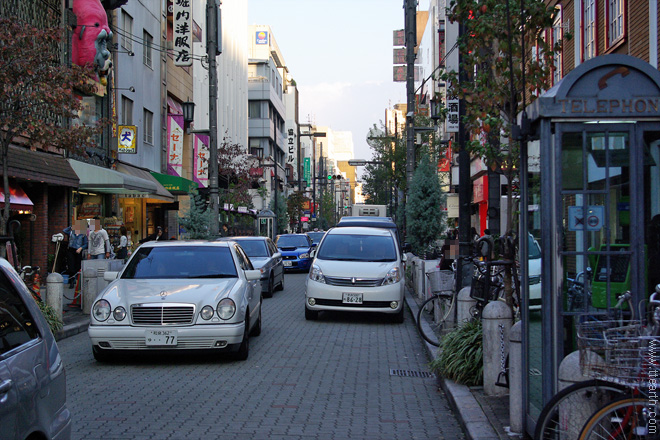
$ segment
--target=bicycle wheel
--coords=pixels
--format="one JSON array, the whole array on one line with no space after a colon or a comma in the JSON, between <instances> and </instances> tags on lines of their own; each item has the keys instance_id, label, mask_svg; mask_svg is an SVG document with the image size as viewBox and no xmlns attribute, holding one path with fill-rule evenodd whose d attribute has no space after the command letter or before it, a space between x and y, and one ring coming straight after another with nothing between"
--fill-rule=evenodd
<instances>
[{"instance_id":1,"label":"bicycle wheel","mask_svg":"<svg viewBox=\"0 0 660 440\"><path fill-rule=\"evenodd\" d=\"M640 397L623 397L607 404L594 413L586 422L578 440L597 439L615 440L619 439L634 440L647 440L660 438L660 432L654 416L656 409L649 399Z\"/></svg>"},{"instance_id":2,"label":"bicycle wheel","mask_svg":"<svg viewBox=\"0 0 660 440\"><path fill-rule=\"evenodd\" d=\"M432 296L421 305L417 313L417 327L422 338L432 345L437 347L441 344L439 336L444 327L445 323L453 308L455 301L455 295L449 293L447 294L436 294ZM433 307L437 309L436 319L427 319L423 314L427 306L433 302Z\"/></svg>"},{"instance_id":3,"label":"bicycle wheel","mask_svg":"<svg viewBox=\"0 0 660 440\"><path fill-rule=\"evenodd\" d=\"M544 407L537 421L534 439L539 440L559 440L576 439L582 429L585 421L594 411L605 403L626 395L629 390L624 386L604 381L594 379L574 384L558 392Z\"/></svg>"}]
</instances>

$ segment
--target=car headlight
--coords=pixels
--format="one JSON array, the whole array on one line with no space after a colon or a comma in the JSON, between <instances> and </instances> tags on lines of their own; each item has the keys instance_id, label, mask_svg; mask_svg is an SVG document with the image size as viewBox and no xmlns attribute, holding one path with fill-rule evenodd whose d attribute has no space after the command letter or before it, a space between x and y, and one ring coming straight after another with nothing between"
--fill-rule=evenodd
<instances>
[{"instance_id":1,"label":"car headlight","mask_svg":"<svg viewBox=\"0 0 660 440\"><path fill-rule=\"evenodd\" d=\"M319 266L315 265L312 265L312 267L309 273L309 279L320 283L325 283L325 279L323 274Z\"/></svg>"},{"instance_id":2,"label":"car headlight","mask_svg":"<svg viewBox=\"0 0 660 440\"><path fill-rule=\"evenodd\" d=\"M122 306L118 307L113 311L113 316L116 321L122 321L126 316L126 311Z\"/></svg>"},{"instance_id":3,"label":"car headlight","mask_svg":"<svg viewBox=\"0 0 660 440\"><path fill-rule=\"evenodd\" d=\"M229 298L223 298L218 304L216 310L219 317L224 320L228 320L232 318L236 311L236 306L233 300Z\"/></svg>"},{"instance_id":4,"label":"car headlight","mask_svg":"<svg viewBox=\"0 0 660 440\"><path fill-rule=\"evenodd\" d=\"M400 280L400 272L398 267L393 267L395 268L390 269L386 275L383 281L382 285L388 285L398 283Z\"/></svg>"},{"instance_id":5,"label":"car headlight","mask_svg":"<svg viewBox=\"0 0 660 440\"><path fill-rule=\"evenodd\" d=\"M209 320L213 317L214 311L212 307L207 305L201 309L200 316L205 320Z\"/></svg>"},{"instance_id":6,"label":"car headlight","mask_svg":"<svg viewBox=\"0 0 660 440\"><path fill-rule=\"evenodd\" d=\"M304 253L299 255L299 259L305 259L309 258L309 253Z\"/></svg>"},{"instance_id":7,"label":"car headlight","mask_svg":"<svg viewBox=\"0 0 660 440\"><path fill-rule=\"evenodd\" d=\"M110 317L111 311L111 306L109 302L105 299L101 299L94 304L92 311L93 315L97 321L101 322L105 321Z\"/></svg>"}]
</instances>

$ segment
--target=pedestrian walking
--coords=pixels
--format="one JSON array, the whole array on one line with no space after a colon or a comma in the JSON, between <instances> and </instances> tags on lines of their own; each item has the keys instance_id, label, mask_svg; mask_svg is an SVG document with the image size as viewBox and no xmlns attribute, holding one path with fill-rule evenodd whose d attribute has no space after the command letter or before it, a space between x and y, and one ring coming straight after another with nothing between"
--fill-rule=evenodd
<instances>
[{"instance_id":1,"label":"pedestrian walking","mask_svg":"<svg viewBox=\"0 0 660 440\"><path fill-rule=\"evenodd\" d=\"M72 226L65 228L62 232L68 236L67 261L67 273L69 277L69 287L73 289L76 275L81 269L81 264L83 256L83 252L88 249L87 225L85 220L75 220Z\"/></svg>"},{"instance_id":2,"label":"pedestrian walking","mask_svg":"<svg viewBox=\"0 0 660 440\"><path fill-rule=\"evenodd\" d=\"M95 217L90 221L90 226L92 229L89 234L89 246L88 259L107 259L110 257L111 245L107 231L102 226L99 217Z\"/></svg>"},{"instance_id":3,"label":"pedestrian walking","mask_svg":"<svg viewBox=\"0 0 660 440\"><path fill-rule=\"evenodd\" d=\"M125 260L128 255L128 242L127 231L126 227L122 225L120 228L120 238L119 245L117 246L115 258Z\"/></svg>"}]
</instances>

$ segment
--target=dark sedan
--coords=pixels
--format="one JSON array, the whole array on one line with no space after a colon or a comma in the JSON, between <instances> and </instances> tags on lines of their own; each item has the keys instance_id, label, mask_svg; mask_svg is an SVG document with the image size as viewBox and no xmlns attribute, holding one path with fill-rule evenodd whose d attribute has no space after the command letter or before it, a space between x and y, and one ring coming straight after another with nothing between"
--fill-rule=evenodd
<instances>
[{"instance_id":1,"label":"dark sedan","mask_svg":"<svg viewBox=\"0 0 660 440\"><path fill-rule=\"evenodd\" d=\"M261 278L262 290L264 297L272 297L275 290L284 290L284 268L282 256L271 239L267 237L244 236L240 237L230 237L219 240L229 240L237 242L242 248L250 259L254 268L261 270Z\"/></svg>"},{"instance_id":2,"label":"dark sedan","mask_svg":"<svg viewBox=\"0 0 660 440\"><path fill-rule=\"evenodd\" d=\"M285 270L292 270L309 271L312 259L310 255L312 248L318 246L312 242L311 238L304 234L284 234L278 235L275 243L282 255Z\"/></svg>"}]
</instances>

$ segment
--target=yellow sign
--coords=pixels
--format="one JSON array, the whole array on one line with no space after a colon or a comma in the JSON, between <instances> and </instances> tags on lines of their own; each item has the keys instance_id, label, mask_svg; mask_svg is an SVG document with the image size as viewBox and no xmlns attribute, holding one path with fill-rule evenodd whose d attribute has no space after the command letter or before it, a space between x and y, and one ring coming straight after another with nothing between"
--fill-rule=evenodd
<instances>
[{"instance_id":1,"label":"yellow sign","mask_svg":"<svg viewBox=\"0 0 660 440\"><path fill-rule=\"evenodd\" d=\"M137 136L137 126L125 126L119 125L118 142L118 153L137 154L137 146L136 142Z\"/></svg>"}]
</instances>

